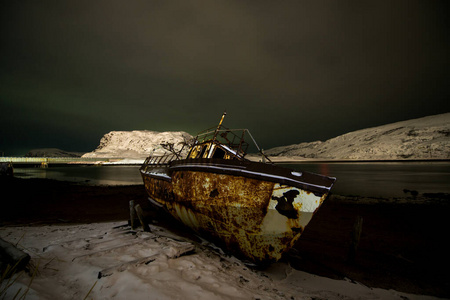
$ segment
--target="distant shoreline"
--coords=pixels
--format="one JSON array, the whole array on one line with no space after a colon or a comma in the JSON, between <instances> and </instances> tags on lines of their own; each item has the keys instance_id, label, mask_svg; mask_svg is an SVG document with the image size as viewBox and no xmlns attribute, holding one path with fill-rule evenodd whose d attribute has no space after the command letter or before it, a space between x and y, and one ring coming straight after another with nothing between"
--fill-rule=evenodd
<instances>
[{"instance_id":1,"label":"distant shoreline","mask_svg":"<svg viewBox=\"0 0 450 300\"><path fill-rule=\"evenodd\" d=\"M391 162L450 162L450 159L380 159L376 160L372 159L324 159L304 158L282 157L275 157L267 156L273 163L278 164L303 163L368 163ZM252 155L250 159L256 161L261 158Z\"/></svg>"},{"instance_id":2,"label":"distant shoreline","mask_svg":"<svg viewBox=\"0 0 450 300\"><path fill-rule=\"evenodd\" d=\"M407 159L399 160L340 160L342 159L336 160L320 160L322 159L314 160L295 160L279 161L275 160L275 161L272 159L273 162L278 164L291 163L378 163L399 162L403 162L407 163L412 162L450 162L450 159L410 159L412 160Z\"/></svg>"},{"instance_id":3,"label":"distant shoreline","mask_svg":"<svg viewBox=\"0 0 450 300\"><path fill-rule=\"evenodd\" d=\"M371 159L324 159L285 157L273 157L269 156L270 161L276 164L293 164L316 163L389 163L393 162L397 163L426 162L450 162L450 159L377 159L379 160ZM59 161L60 158L50 157L44 157L40 158L34 158L37 159L48 160L47 165L58 166L96 165L97 166L135 166L142 165L145 159L143 158L98 158L98 160L85 160L78 158L72 160L65 158L65 162ZM30 162L21 161L22 157L0 157L0 163L12 163L14 167L18 167L39 166L43 163L36 161L28 161ZM254 154L250 154L246 157L252 161L256 162L261 161L261 157Z\"/></svg>"}]
</instances>

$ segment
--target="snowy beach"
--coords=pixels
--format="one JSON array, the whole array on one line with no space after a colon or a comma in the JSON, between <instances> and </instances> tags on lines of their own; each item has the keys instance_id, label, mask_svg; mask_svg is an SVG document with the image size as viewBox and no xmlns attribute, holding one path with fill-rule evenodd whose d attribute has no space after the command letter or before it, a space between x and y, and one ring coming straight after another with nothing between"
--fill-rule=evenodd
<instances>
[{"instance_id":1,"label":"snowy beach","mask_svg":"<svg viewBox=\"0 0 450 300\"><path fill-rule=\"evenodd\" d=\"M60 226L6 227L0 228L0 235L5 239L17 244L32 256L32 265L39 271L33 279L26 274L22 274L15 284L6 291L6 299L11 299L21 287L23 295L32 279L32 284L26 295L26 299L123 299L369 299L434 299L434 297L408 294L395 291L369 287L347 279L337 280L321 277L297 270L285 263L278 263L262 271L252 269L233 257L227 256L206 242L194 243L173 234L161 227L152 226L152 233L138 231L133 235L121 222ZM177 253L191 247L196 250L178 257ZM144 257L148 258L132 264L121 267L122 262L138 260ZM112 268L100 278L99 271Z\"/></svg>"},{"instance_id":2,"label":"snowy beach","mask_svg":"<svg viewBox=\"0 0 450 300\"><path fill-rule=\"evenodd\" d=\"M247 265L166 219L158 220L151 224L152 233L143 232L141 228L132 231L126 226L128 218L128 201L133 199L145 205L147 196L141 185L116 187L90 186L47 180L13 179L1 182L3 195L14 194L2 201L0 237L31 255L30 274L38 267L35 277L25 273L8 289L6 299L11 299L20 287L24 291L33 279L26 299L92 299L130 298L141 299L398 299L434 299L438 297L449 297L448 253L450 249L441 242L445 232L445 217L449 211L449 206L445 199L419 199L413 204L407 199L356 198L331 195L308 226L293 250L288 252L283 260L267 268L256 268ZM348 264L347 257L349 238L356 216L363 216L363 232L355 261ZM132 261L136 263L120 265ZM106 275L98 279L100 273Z\"/></svg>"}]
</instances>

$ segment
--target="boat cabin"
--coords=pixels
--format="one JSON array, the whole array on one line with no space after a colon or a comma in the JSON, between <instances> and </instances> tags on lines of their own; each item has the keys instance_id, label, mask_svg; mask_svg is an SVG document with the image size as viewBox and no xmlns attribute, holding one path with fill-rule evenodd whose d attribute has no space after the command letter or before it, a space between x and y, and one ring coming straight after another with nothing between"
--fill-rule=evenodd
<instances>
[{"instance_id":1,"label":"boat cabin","mask_svg":"<svg viewBox=\"0 0 450 300\"><path fill-rule=\"evenodd\" d=\"M187 159L209 158L228 159L243 159L244 155L243 154L231 149L224 145L210 141L193 146L188 154Z\"/></svg>"},{"instance_id":2,"label":"boat cabin","mask_svg":"<svg viewBox=\"0 0 450 300\"><path fill-rule=\"evenodd\" d=\"M249 144L244 139L246 129L231 130L222 126L214 130L210 129L198 134L195 138L192 146L186 159L193 159L204 158L233 159L244 160Z\"/></svg>"},{"instance_id":3,"label":"boat cabin","mask_svg":"<svg viewBox=\"0 0 450 300\"><path fill-rule=\"evenodd\" d=\"M218 126L203 131L196 136L191 144L188 154L183 158L188 159L216 159L239 160L248 161L245 157L250 144L244 139L245 136L250 137L257 149L263 157L263 161L270 160L264 155L247 129L230 129L222 125L223 120L226 113L225 112ZM159 157L149 156L144 163L144 165L169 165L171 161L184 159L182 158L181 153L184 147L180 151L175 151L172 144L165 148L171 152L171 153Z\"/></svg>"}]
</instances>

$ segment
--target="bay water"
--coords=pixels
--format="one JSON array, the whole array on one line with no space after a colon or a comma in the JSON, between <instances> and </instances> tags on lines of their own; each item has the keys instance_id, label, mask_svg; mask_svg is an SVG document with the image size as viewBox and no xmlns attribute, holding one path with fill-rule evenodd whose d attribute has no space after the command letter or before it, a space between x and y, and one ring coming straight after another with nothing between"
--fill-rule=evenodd
<instances>
[{"instance_id":1,"label":"bay water","mask_svg":"<svg viewBox=\"0 0 450 300\"><path fill-rule=\"evenodd\" d=\"M420 193L450 193L450 162L370 162L328 163L311 163L279 164L299 171L307 171L338 178L332 190L333 194L375 197L397 197L408 196L411 190ZM42 178L96 185L130 185L143 184L138 165L126 166L103 166L77 165L51 166L47 168L36 168L30 167L14 168L14 176L21 178Z\"/></svg>"}]
</instances>

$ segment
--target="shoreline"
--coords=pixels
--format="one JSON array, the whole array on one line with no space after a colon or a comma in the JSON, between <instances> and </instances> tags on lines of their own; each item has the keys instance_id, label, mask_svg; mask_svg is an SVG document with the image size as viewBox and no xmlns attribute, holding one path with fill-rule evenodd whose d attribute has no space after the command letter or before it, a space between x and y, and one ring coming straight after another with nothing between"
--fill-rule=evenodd
<instances>
[{"instance_id":1,"label":"shoreline","mask_svg":"<svg viewBox=\"0 0 450 300\"><path fill-rule=\"evenodd\" d=\"M100 166L140 166L144 162L145 158L98 158L96 161L93 157L90 161L77 158L70 162L67 158L49 157L41 157L31 158L32 159L37 159L29 162L21 161L27 159L23 157L0 157L0 162L7 163L12 163L14 167L32 167L41 166L42 162L37 160L45 160L47 165L58 166L75 166L84 165L89 166L93 165ZM310 158L287 156L267 156L273 164L291 164L314 163L394 163L435 162L450 162L450 159L431 158L403 159L336 159L314 158ZM249 154L245 157L252 161L261 161L261 156L257 154Z\"/></svg>"},{"instance_id":2,"label":"shoreline","mask_svg":"<svg viewBox=\"0 0 450 300\"><path fill-rule=\"evenodd\" d=\"M325 277L337 279L347 278L374 288L392 289L408 293L446 297L450 297L450 277L446 267L450 262L448 255L450 248L445 242L447 224L446 219L450 212L450 198L440 198L407 197L399 198L378 198L335 195L331 193L309 224L293 249L286 253L282 261L299 270ZM136 204L148 205L147 196L142 184L126 186L95 186L45 179L35 179L1 178L0 185L3 194L12 196L3 198L0 213L0 226L4 227L88 224L115 221L126 221L129 217L129 200L135 200ZM362 234L355 259L351 264L347 260L351 233L357 216L363 217Z\"/></svg>"},{"instance_id":3,"label":"shoreline","mask_svg":"<svg viewBox=\"0 0 450 300\"><path fill-rule=\"evenodd\" d=\"M319 159L307 158L300 158L296 159L291 157L273 157L269 156L273 163L278 164L285 164L283 163L289 164L294 163L292 164L311 163L391 163L389 162L396 163L400 163L405 162L403 163L420 162L450 162L450 159L323 159L317 158Z\"/></svg>"}]
</instances>

